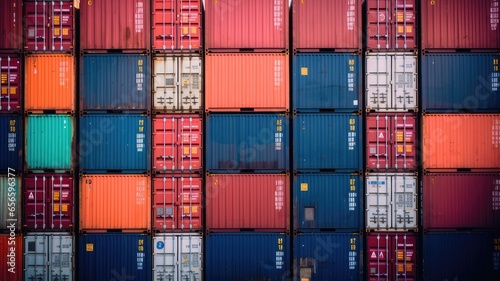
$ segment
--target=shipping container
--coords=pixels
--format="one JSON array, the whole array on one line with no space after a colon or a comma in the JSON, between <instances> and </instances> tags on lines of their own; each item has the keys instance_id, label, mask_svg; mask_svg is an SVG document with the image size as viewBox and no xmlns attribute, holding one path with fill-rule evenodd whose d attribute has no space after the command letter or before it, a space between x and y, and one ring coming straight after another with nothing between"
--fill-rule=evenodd
<instances>
[{"instance_id":1,"label":"shipping container","mask_svg":"<svg viewBox=\"0 0 500 281\"><path fill-rule=\"evenodd\" d=\"M238 171L241 170L289 170L289 128L288 115L284 114L210 114L206 115L206 157L205 161L207 171L226 170Z\"/></svg>"},{"instance_id":2,"label":"shipping container","mask_svg":"<svg viewBox=\"0 0 500 281\"><path fill-rule=\"evenodd\" d=\"M104 175L82 175L80 178L79 216L80 220L80 229L87 231L101 231L117 229L124 231L146 231L151 229L151 186L150 177L145 175L117 175L108 174Z\"/></svg>"},{"instance_id":3,"label":"shipping container","mask_svg":"<svg viewBox=\"0 0 500 281\"><path fill-rule=\"evenodd\" d=\"M205 253L205 264L206 280L239 280L243 281L258 280L274 281L290 279L292 273L290 263L290 236L280 233L251 233L213 233L206 236Z\"/></svg>"},{"instance_id":4,"label":"shipping container","mask_svg":"<svg viewBox=\"0 0 500 281\"><path fill-rule=\"evenodd\" d=\"M205 48L212 52L217 49L226 51L233 50L237 51L243 49L257 50L282 51L288 50L289 16L289 0L277 0L273 1L263 0L246 1L242 0L235 1L229 0L214 0L212 1L205 1Z\"/></svg>"},{"instance_id":5,"label":"shipping container","mask_svg":"<svg viewBox=\"0 0 500 281\"><path fill-rule=\"evenodd\" d=\"M22 12L22 8L23 0L4 0L0 2L0 10L2 14L0 18L0 50L12 50L19 51L22 49L23 39L22 29L23 27Z\"/></svg>"},{"instance_id":6,"label":"shipping container","mask_svg":"<svg viewBox=\"0 0 500 281\"><path fill-rule=\"evenodd\" d=\"M198 234L157 234L153 236L153 280L170 280L175 281L190 280L188 281L202 280L202 258L203 254L202 247L202 236Z\"/></svg>"},{"instance_id":7,"label":"shipping container","mask_svg":"<svg viewBox=\"0 0 500 281\"><path fill-rule=\"evenodd\" d=\"M149 57L141 54L85 54L81 57L80 64L81 81L80 84L80 110L138 110L145 111L149 110L151 77Z\"/></svg>"},{"instance_id":8,"label":"shipping container","mask_svg":"<svg viewBox=\"0 0 500 281\"><path fill-rule=\"evenodd\" d=\"M368 233L366 239L367 251L365 255L367 262L366 267L367 281L397 281L402 280L413 281L418 280L418 253L417 234L408 232L401 232L385 233L379 232L377 233Z\"/></svg>"},{"instance_id":9,"label":"shipping container","mask_svg":"<svg viewBox=\"0 0 500 281\"><path fill-rule=\"evenodd\" d=\"M300 112L325 110L345 112L356 112L360 110L361 102L361 56L353 54L341 54L299 53L293 57L293 109Z\"/></svg>"},{"instance_id":10,"label":"shipping container","mask_svg":"<svg viewBox=\"0 0 500 281\"><path fill-rule=\"evenodd\" d=\"M440 0L438 1L421 1L421 47L425 51L454 51L458 49L490 50L494 52L498 51L500 47L499 16L499 0L476 0L472 6L470 0Z\"/></svg>"},{"instance_id":11,"label":"shipping container","mask_svg":"<svg viewBox=\"0 0 500 281\"><path fill-rule=\"evenodd\" d=\"M153 177L153 210L153 230L165 232L179 231L184 232L202 230L203 226L202 215L203 201L203 180L201 175L195 174L163 174Z\"/></svg>"},{"instance_id":12,"label":"shipping container","mask_svg":"<svg viewBox=\"0 0 500 281\"><path fill-rule=\"evenodd\" d=\"M362 170L362 118L358 115L347 114L315 113L294 114L293 130L294 144L293 169L300 171L309 170L318 171L323 170L354 171L358 171Z\"/></svg>"},{"instance_id":13,"label":"shipping container","mask_svg":"<svg viewBox=\"0 0 500 281\"><path fill-rule=\"evenodd\" d=\"M417 132L417 116L413 113L369 113L366 117L366 170L371 171L383 172L392 171L413 171L417 169L417 143L418 139Z\"/></svg>"},{"instance_id":14,"label":"shipping container","mask_svg":"<svg viewBox=\"0 0 500 281\"><path fill-rule=\"evenodd\" d=\"M25 56L25 111L39 113L47 110L59 113L75 112L75 96L76 98L75 83L76 76L75 67L75 57L68 54L38 54L34 55L29 55Z\"/></svg>"},{"instance_id":15,"label":"shipping container","mask_svg":"<svg viewBox=\"0 0 500 281\"><path fill-rule=\"evenodd\" d=\"M0 209L0 232L6 232L19 231L21 228L21 214L23 210L21 208L21 177L17 175L11 174L6 176L1 174L0 179L0 202L2 202L2 205Z\"/></svg>"},{"instance_id":16,"label":"shipping container","mask_svg":"<svg viewBox=\"0 0 500 281\"><path fill-rule=\"evenodd\" d=\"M0 234L0 251L3 255L0 255L0 264L3 264L0 268L0 280L21 281L24 267L23 266L23 237L19 234L12 235L10 234Z\"/></svg>"},{"instance_id":17,"label":"shipping container","mask_svg":"<svg viewBox=\"0 0 500 281\"><path fill-rule=\"evenodd\" d=\"M59 280L72 281L75 268L73 263L74 257L73 236L67 233L32 233L24 236L24 277L26 281L31 280L47 280L54 281Z\"/></svg>"},{"instance_id":18,"label":"shipping container","mask_svg":"<svg viewBox=\"0 0 500 281\"><path fill-rule=\"evenodd\" d=\"M422 77L422 110L429 112L494 112L500 112L500 76L499 65L500 55L495 53L455 54L434 54L428 53L421 57Z\"/></svg>"},{"instance_id":19,"label":"shipping container","mask_svg":"<svg viewBox=\"0 0 500 281\"><path fill-rule=\"evenodd\" d=\"M209 174L206 178L206 188L205 192L206 208L206 229L209 231L236 231L245 230L285 232L289 230L290 224L290 182L289 175L285 174Z\"/></svg>"},{"instance_id":20,"label":"shipping container","mask_svg":"<svg viewBox=\"0 0 500 281\"><path fill-rule=\"evenodd\" d=\"M362 236L358 234L342 233L302 233L294 237L294 248L293 261L296 275L293 280L332 280L333 277L336 280L346 280L359 281L363 280L362 276L363 268L363 240Z\"/></svg>"},{"instance_id":21,"label":"shipping container","mask_svg":"<svg viewBox=\"0 0 500 281\"><path fill-rule=\"evenodd\" d=\"M418 107L417 62L417 56L410 53L371 53L366 56L366 107L367 111L417 111Z\"/></svg>"},{"instance_id":22,"label":"shipping container","mask_svg":"<svg viewBox=\"0 0 500 281\"><path fill-rule=\"evenodd\" d=\"M79 236L77 255L78 266L76 275L78 280L107 281L118 280L150 281L152 277L152 266L151 237L143 234L131 234L113 233L111 234L87 234Z\"/></svg>"},{"instance_id":23,"label":"shipping container","mask_svg":"<svg viewBox=\"0 0 500 281\"><path fill-rule=\"evenodd\" d=\"M281 112L289 110L289 59L287 54L253 53L235 53L231 54L207 54L205 57L205 67L206 75L205 84L205 111L277 111Z\"/></svg>"},{"instance_id":24,"label":"shipping container","mask_svg":"<svg viewBox=\"0 0 500 281\"><path fill-rule=\"evenodd\" d=\"M146 173L150 168L150 119L147 115L131 114L88 114L80 117L80 141L79 158L81 171L91 173L120 172L132 173L135 172Z\"/></svg>"},{"instance_id":25,"label":"shipping container","mask_svg":"<svg viewBox=\"0 0 500 281\"><path fill-rule=\"evenodd\" d=\"M339 52L352 51L360 51L362 47L361 31L362 23L362 1L327 0L313 1L305 1L292 1L293 39L293 49L299 51L335 51Z\"/></svg>"},{"instance_id":26,"label":"shipping container","mask_svg":"<svg viewBox=\"0 0 500 281\"><path fill-rule=\"evenodd\" d=\"M500 174L496 173L481 174L477 173L472 174L464 173L440 173L438 174L426 174L423 176L422 197L423 200L422 205L423 225L424 229L433 230L471 228L480 229L491 228L500 229Z\"/></svg>"},{"instance_id":27,"label":"shipping container","mask_svg":"<svg viewBox=\"0 0 500 281\"><path fill-rule=\"evenodd\" d=\"M23 130L22 117L18 115L0 115L0 174L15 173L21 172L23 165L23 150L22 137Z\"/></svg>"},{"instance_id":28,"label":"shipping container","mask_svg":"<svg viewBox=\"0 0 500 281\"><path fill-rule=\"evenodd\" d=\"M203 91L202 84L203 78L202 57L198 54L192 54L188 55L184 54L182 55L157 55L153 57L153 64L154 68L153 73L153 111L160 112L193 112L202 110L203 101L202 97Z\"/></svg>"},{"instance_id":29,"label":"shipping container","mask_svg":"<svg viewBox=\"0 0 500 281\"><path fill-rule=\"evenodd\" d=\"M84 1L80 6L80 47L82 51L110 50L133 51L135 52L149 50L150 42L150 7L151 1L139 0L117 0L97 1Z\"/></svg>"},{"instance_id":30,"label":"shipping container","mask_svg":"<svg viewBox=\"0 0 500 281\"><path fill-rule=\"evenodd\" d=\"M428 114L423 116L422 120L422 136L423 142L422 146L423 168L427 170L444 169L460 170L464 171L472 169L498 169L500 166L500 114Z\"/></svg>"},{"instance_id":31,"label":"shipping container","mask_svg":"<svg viewBox=\"0 0 500 281\"><path fill-rule=\"evenodd\" d=\"M498 230L489 232L430 232L423 235L423 276L422 280L428 281L441 280L471 280L494 281L500 280L500 233Z\"/></svg>"},{"instance_id":32,"label":"shipping container","mask_svg":"<svg viewBox=\"0 0 500 281\"><path fill-rule=\"evenodd\" d=\"M418 218L417 195L417 177L415 174L403 173L382 173L378 174L370 174L366 176L366 213L365 217L367 230L384 231L410 231L417 230L418 225L417 216Z\"/></svg>"},{"instance_id":33,"label":"shipping container","mask_svg":"<svg viewBox=\"0 0 500 281\"><path fill-rule=\"evenodd\" d=\"M74 117L70 115L58 114L35 114L27 116L25 145L26 149L25 153L26 167L29 170L73 170L74 133Z\"/></svg>"},{"instance_id":34,"label":"shipping container","mask_svg":"<svg viewBox=\"0 0 500 281\"><path fill-rule=\"evenodd\" d=\"M36 231L68 231L73 229L74 225L73 212L74 184L72 175L68 174L28 174L24 176L23 193L23 200L24 204L23 213L23 226L25 230Z\"/></svg>"},{"instance_id":35,"label":"shipping container","mask_svg":"<svg viewBox=\"0 0 500 281\"><path fill-rule=\"evenodd\" d=\"M22 86L21 73L20 55L16 54L0 54L0 71L1 81L0 104L0 113L14 113L21 111L22 98L21 100L22 89L21 91Z\"/></svg>"},{"instance_id":36,"label":"shipping container","mask_svg":"<svg viewBox=\"0 0 500 281\"><path fill-rule=\"evenodd\" d=\"M202 37L203 33L202 26L202 14L203 6L200 0L186 0L174 1L154 0L152 3L152 49L158 52L187 51L200 51L202 48Z\"/></svg>"}]
</instances>

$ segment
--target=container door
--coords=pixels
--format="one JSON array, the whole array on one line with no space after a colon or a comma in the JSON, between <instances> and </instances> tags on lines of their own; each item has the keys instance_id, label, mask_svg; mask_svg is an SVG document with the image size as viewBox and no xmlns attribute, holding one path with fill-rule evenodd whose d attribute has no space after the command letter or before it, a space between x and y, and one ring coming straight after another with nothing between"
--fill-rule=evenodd
<instances>
[{"instance_id":1,"label":"container door","mask_svg":"<svg viewBox=\"0 0 500 281\"><path fill-rule=\"evenodd\" d=\"M38 280L47 280L49 270L47 262L48 243L47 236L42 234L40 235L31 235L25 236L25 246L24 271L25 271L24 275L25 281Z\"/></svg>"},{"instance_id":2,"label":"container door","mask_svg":"<svg viewBox=\"0 0 500 281\"><path fill-rule=\"evenodd\" d=\"M54 1L52 2L51 17L51 30L50 28L51 50L54 51L73 51L73 29L74 25L73 8L73 3L71 2Z\"/></svg>"},{"instance_id":3,"label":"container door","mask_svg":"<svg viewBox=\"0 0 500 281\"><path fill-rule=\"evenodd\" d=\"M26 228L33 229L46 229L46 207L47 189L46 191L47 181L50 181L50 179L44 175L40 176L36 175L33 177L26 177L24 187L24 206L25 204L24 213L24 224Z\"/></svg>"},{"instance_id":4,"label":"container door","mask_svg":"<svg viewBox=\"0 0 500 281\"><path fill-rule=\"evenodd\" d=\"M402 55L395 55L393 58L393 75L392 80L393 90L391 100L392 98L392 107L398 111L407 111L417 109L417 71L416 73L417 59L414 55Z\"/></svg>"},{"instance_id":5,"label":"container door","mask_svg":"<svg viewBox=\"0 0 500 281\"><path fill-rule=\"evenodd\" d=\"M166 51L175 49L175 23L176 19L175 4L176 1L172 0L168 1L160 0L154 0L152 9L153 11L153 31L152 35L153 37L153 41L152 46L154 50L161 50Z\"/></svg>"},{"instance_id":6,"label":"container door","mask_svg":"<svg viewBox=\"0 0 500 281\"><path fill-rule=\"evenodd\" d=\"M177 33L179 37L177 40L177 48L182 50L186 50L201 49L201 38L202 34L200 30L201 26L201 1L197 0L179 0L177 10L179 21L179 25Z\"/></svg>"},{"instance_id":7,"label":"container door","mask_svg":"<svg viewBox=\"0 0 500 281\"><path fill-rule=\"evenodd\" d=\"M179 94L178 91L178 84L176 83L178 74L178 71L176 63L177 59L176 57L168 56L157 56L154 61L154 89L153 96L154 100L153 105L155 110L173 110L178 109L177 98Z\"/></svg>"},{"instance_id":8,"label":"container door","mask_svg":"<svg viewBox=\"0 0 500 281\"><path fill-rule=\"evenodd\" d=\"M202 83L202 75L201 56L184 56L177 58L178 68L180 72L180 76L178 76L179 81L177 81L177 85L180 85L178 91L179 95L177 98L177 108L183 111L193 111L200 110L202 105L201 101Z\"/></svg>"},{"instance_id":9,"label":"container door","mask_svg":"<svg viewBox=\"0 0 500 281\"><path fill-rule=\"evenodd\" d=\"M367 117L367 168L379 170L380 169L387 169L391 168L391 158L392 150L390 147L390 140L392 132L390 130L391 126L390 125L391 121L389 115L378 115L373 118Z\"/></svg>"},{"instance_id":10,"label":"container door","mask_svg":"<svg viewBox=\"0 0 500 281\"><path fill-rule=\"evenodd\" d=\"M73 280L72 276L73 268L73 242L71 236L63 235L54 235L52 236L47 236L47 240L50 244L49 247L50 251L48 257L48 266L50 267L49 278L45 280L56 281L69 281Z\"/></svg>"},{"instance_id":11,"label":"container door","mask_svg":"<svg viewBox=\"0 0 500 281\"><path fill-rule=\"evenodd\" d=\"M416 23L415 0L393 0L393 8L395 16L393 22L394 22L393 33L393 45L394 49L402 49L410 51L416 49L417 45L416 40L416 29L415 31Z\"/></svg>"},{"instance_id":12,"label":"container door","mask_svg":"<svg viewBox=\"0 0 500 281\"><path fill-rule=\"evenodd\" d=\"M391 177L385 176L369 176L367 179L366 197L367 211L366 220L367 228L372 229L389 229L390 227L391 210L390 206L391 198L391 187L392 181Z\"/></svg>"},{"instance_id":13,"label":"container door","mask_svg":"<svg viewBox=\"0 0 500 281\"><path fill-rule=\"evenodd\" d=\"M177 268L177 257L178 253L177 248L177 238L172 235L158 235L153 238L154 247L154 262L153 269L154 281L177 281L178 279L176 274Z\"/></svg>"},{"instance_id":14,"label":"container door","mask_svg":"<svg viewBox=\"0 0 500 281\"><path fill-rule=\"evenodd\" d=\"M416 161L416 115L406 115L406 114L402 116L398 115L394 116L393 125L394 130L393 135L394 148L392 149L394 154L393 164L396 169L401 169L405 170L410 169L416 169L417 164Z\"/></svg>"},{"instance_id":15,"label":"container door","mask_svg":"<svg viewBox=\"0 0 500 281\"><path fill-rule=\"evenodd\" d=\"M48 223L51 229L58 229L62 230L71 228L73 225L72 215L73 213L73 187L72 178L70 178L56 175L51 177L50 184L50 194L48 200L50 203L47 210L48 214L51 214L50 219Z\"/></svg>"},{"instance_id":16,"label":"container door","mask_svg":"<svg viewBox=\"0 0 500 281\"><path fill-rule=\"evenodd\" d=\"M417 222L416 193L416 181L415 177L402 175L403 176L394 176L392 184L392 191L393 197L391 201L393 205L394 203L393 209L394 215L392 219L393 220L392 225L395 229L413 229L417 227L416 220Z\"/></svg>"},{"instance_id":17,"label":"container door","mask_svg":"<svg viewBox=\"0 0 500 281\"><path fill-rule=\"evenodd\" d=\"M25 48L30 51L47 51L51 49L48 44L49 38L49 31L50 21L48 17L50 8L52 3L47 1L37 1L33 2L25 2L25 20L26 24L25 29L25 36L26 40L25 44Z\"/></svg>"},{"instance_id":18,"label":"container door","mask_svg":"<svg viewBox=\"0 0 500 281\"><path fill-rule=\"evenodd\" d=\"M159 119L153 118L153 158L154 156L153 169L156 171L176 170L176 153L177 131L177 123L176 118L172 116L173 117L166 117Z\"/></svg>"},{"instance_id":19,"label":"container door","mask_svg":"<svg viewBox=\"0 0 500 281\"><path fill-rule=\"evenodd\" d=\"M202 132L202 121L201 117L180 117L177 122L177 129L179 140L176 141L179 145L177 149L177 156L176 158L178 162L176 166L182 171L189 170L189 171L196 170L200 170L202 167L202 138L201 140Z\"/></svg>"},{"instance_id":20,"label":"container door","mask_svg":"<svg viewBox=\"0 0 500 281\"><path fill-rule=\"evenodd\" d=\"M202 183L200 177L194 177L190 176L188 177L182 177L178 179L177 186L176 190L177 194L178 205L177 220L176 224L178 228L185 230L202 229L201 213L201 209Z\"/></svg>"},{"instance_id":21,"label":"container door","mask_svg":"<svg viewBox=\"0 0 500 281\"><path fill-rule=\"evenodd\" d=\"M197 281L201 280L202 250L201 243L202 245L202 240L201 236L189 235L182 235L178 237L178 245L179 249L178 252L180 254L178 264L180 264L178 276L180 277L175 280L184 281Z\"/></svg>"},{"instance_id":22,"label":"container door","mask_svg":"<svg viewBox=\"0 0 500 281\"><path fill-rule=\"evenodd\" d=\"M177 183L176 185L177 178L173 176L163 176L161 177L156 177L154 180L154 225L155 229L160 230L172 230L176 227L175 223L176 213L177 211L175 207L176 193Z\"/></svg>"},{"instance_id":23,"label":"container door","mask_svg":"<svg viewBox=\"0 0 500 281\"><path fill-rule=\"evenodd\" d=\"M0 55L0 70L1 80L0 107L0 112L5 113L9 113L21 110L20 109L21 103L20 93L21 93L20 85L21 86L20 74L21 70L20 65L20 58L16 55Z\"/></svg>"}]
</instances>

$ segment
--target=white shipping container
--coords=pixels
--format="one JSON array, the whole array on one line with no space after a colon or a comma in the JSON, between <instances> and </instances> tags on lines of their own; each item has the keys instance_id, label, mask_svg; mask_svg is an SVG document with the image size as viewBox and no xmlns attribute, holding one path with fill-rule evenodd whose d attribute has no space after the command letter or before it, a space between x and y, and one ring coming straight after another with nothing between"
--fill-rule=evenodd
<instances>
[{"instance_id":1,"label":"white shipping container","mask_svg":"<svg viewBox=\"0 0 500 281\"><path fill-rule=\"evenodd\" d=\"M201 280L202 258L202 236L197 234L157 234L153 237L154 253L153 270L154 280L189 281Z\"/></svg>"}]
</instances>

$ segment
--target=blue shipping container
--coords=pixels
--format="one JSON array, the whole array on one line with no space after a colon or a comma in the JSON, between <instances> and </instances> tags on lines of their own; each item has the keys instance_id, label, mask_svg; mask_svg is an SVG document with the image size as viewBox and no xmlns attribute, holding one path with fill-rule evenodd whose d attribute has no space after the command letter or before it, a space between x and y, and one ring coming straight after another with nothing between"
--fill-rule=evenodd
<instances>
[{"instance_id":1,"label":"blue shipping container","mask_svg":"<svg viewBox=\"0 0 500 281\"><path fill-rule=\"evenodd\" d=\"M206 240L206 250L205 254L206 268L206 281L235 280L242 281L263 280L269 281L278 280L290 280L291 273L290 260L290 236L279 233L212 233L207 235Z\"/></svg>"},{"instance_id":2,"label":"blue shipping container","mask_svg":"<svg viewBox=\"0 0 500 281\"><path fill-rule=\"evenodd\" d=\"M321 109L333 109L338 112L354 112L359 110L361 105L360 97L361 95L361 59L360 55L346 54L305 54L301 53L293 56L293 99L292 104L294 110L302 112L309 111L317 112Z\"/></svg>"},{"instance_id":3,"label":"blue shipping container","mask_svg":"<svg viewBox=\"0 0 500 281\"><path fill-rule=\"evenodd\" d=\"M305 170L314 170L318 171L322 169L345 171L358 171L362 169L363 144L362 143L362 119L359 115L347 114L320 114L304 113L295 115L293 125L294 149L294 170L300 171Z\"/></svg>"},{"instance_id":4,"label":"blue shipping container","mask_svg":"<svg viewBox=\"0 0 500 281\"><path fill-rule=\"evenodd\" d=\"M77 272L78 280L106 281L115 280L151 281L152 266L151 237L146 235L138 234L107 234L86 234L79 237L77 256L78 263Z\"/></svg>"},{"instance_id":5,"label":"blue shipping container","mask_svg":"<svg viewBox=\"0 0 500 281\"><path fill-rule=\"evenodd\" d=\"M146 115L132 114L124 114L120 115L112 114L91 114L80 117L80 148L79 153L80 165L81 171L92 173L99 173L111 170L119 170L132 173L142 173L150 170L150 120Z\"/></svg>"},{"instance_id":6,"label":"blue shipping container","mask_svg":"<svg viewBox=\"0 0 500 281\"><path fill-rule=\"evenodd\" d=\"M469 280L496 281L500 280L500 231L496 230L496 232L430 232L423 235L423 280L433 281L436 280Z\"/></svg>"},{"instance_id":7,"label":"blue shipping container","mask_svg":"<svg viewBox=\"0 0 500 281\"><path fill-rule=\"evenodd\" d=\"M289 170L289 128L288 115L280 114L208 114L206 120L206 169L212 172L219 170L240 170L244 169L265 170Z\"/></svg>"},{"instance_id":8,"label":"blue shipping container","mask_svg":"<svg viewBox=\"0 0 500 281\"><path fill-rule=\"evenodd\" d=\"M21 172L23 163L22 154L22 135L23 129L21 116L1 115L0 116L0 174L15 173ZM8 171L9 167L14 170Z\"/></svg>"},{"instance_id":9,"label":"blue shipping container","mask_svg":"<svg viewBox=\"0 0 500 281\"><path fill-rule=\"evenodd\" d=\"M362 254L363 250L363 238L359 234L341 233L304 233L294 236L294 255L293 260L297 275L294 280L362 280L363 272Z\"/></svg>"},{"instance_id":10,"label":"blue shipping container","mask_svg":"<svg viewBox=\"0 0 500 281\"><path fill-rule=\"evenodd\" d=\"M476 53L474 54L427 54L422 56L422 106L424 111L433 112L456 112L460 111L479 112L498 112L500 109L500 78L499 63L500 55L493 53Z\"/></svg>"},{"instance_id":11,"label":"blue shipping container","mask_svg":"<svg viewBox=\"0 0 500 281\"><path fill-rule=\"evenodd\" d=\"M343 229L358 230L362 229L364 225L362 220L363 216L363 177L359 175L345 174L299 174L295 176L294 183L293 199L294 225L296 230L305 231L324 229Z\"/></svg>"},{"instance_id":12,"label":"blue shipping container","mask_svg":"<svg viewBox=\"0 0 500 281\"><path fill-rule=\"evenodd\" d=\"M151 93L150 89L151 77L149 58L145 55L135 54L86 54L81 57L81 68L82 80L80 85L81 89L80 105L81 109L86 110L148 110L150 107Z\"/></svg>"}]
</instances>

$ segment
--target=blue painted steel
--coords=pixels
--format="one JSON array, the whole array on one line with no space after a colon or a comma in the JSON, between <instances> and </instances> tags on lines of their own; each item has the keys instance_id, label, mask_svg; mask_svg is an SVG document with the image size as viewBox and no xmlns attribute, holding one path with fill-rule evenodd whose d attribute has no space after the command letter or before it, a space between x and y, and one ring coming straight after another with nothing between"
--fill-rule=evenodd
<instances>
[{"instance_id":1,"label":"blue painted steel","mask_svg":"<svg viewBox=\"0 0 500 281\"><path fill-rule=\"evenodd\" d=\"M134 114L89 114L83 115L80 119L80 134L79 155L80 167L82 171L90 173L104 173L110 170L120 170L124 172L137 173L143 173L150 170L150 120L146 115Z\"/></svg>"},{"instance_id":2,"label":"blue painted steel","mask_svg":"<svg viewBox=\"0 0 500 281\"><path fill-rule=\"evenodd\" d=\"M293 261L298 275L295 280L302 280L299 272L306 272L310 270L311 276L310 280L363 280L363 265L362 261L363 243L363 238L359 234L341 233L304 233L294 236L294 254Z\"/></svg>"},{"instance_id":3,"label":"blue painted steel","mask_svg":"<svg viewBox=\"0 0 500 281\"><path fill-rule=\"evenodd\" d=\"M294 183L293 199L294 221L294 228L300 231L316 231L320 229L340 229L357 231L362 229L364 225L363 220L363 177L359 175L346 174L332 174L299 174L295 176Z\"/></svg>"},{"instance_id":4,"label":"blue painted steel","mask_svg":"<svg viewBox=\"0 0 500 281\"><path fill-rule=\"evenodd\" d=\"M421 73L422 85L422 110L430 112L456 112L460 111L479 112L498 112L500 109L500 76L499 65L500 55L495 53L476 53L474 54L427 54L422 56L422 69Z\"/></svg>"},{"instance_id":5,"label":"blue painted steel","mask_svg":"<svg viewBox=\"0 0 500 281\"><path fill-rule=\"evenodd\" d=\"M0 174L5 174L9 173L8 168L11 168L15 170L15 173L20 173L23 167L22 150L23 146L22 141L22 134L23 130L22 121L22 117L15 115L0 115Z\"/></svg>"},{"instance_id":6,"label":"blue painted steel","mask_svg":"<svg viewBox=\"0 0 500 281\"><path fill-rule=\"evenodd\" d=\"M338 114L322 113L318 114L308 113L294 115L293 127L294 147L294 170L302 171L311 170L318 171L322 169L329 169L337 171L357 171L362 170L363 145L362 142L362 119L359 115L349 114Z\"/></svg>"},{"instance_id":7,"label":"blue painted steel","mask_svg":"<svg viewBox=\"0 0 500 281\"><path fill-rule=\"evenodd\" d=\"M215 172L218 170L229 170L236 171L244 169L265 170L289 170L289 128L288 115L280 114L208 114L206 120L206 166L208 171Z\"/></svg>"},{"instance_id":8,"label":"blue painted steel","mask_svg":"<svg viewBox=\"0 0 500 281\"><path fill-rule=\"evenodd\" d=\"M106 281L113 280L151 281L152 266L151 237L147 235L137 234L106 234L85 234L79 236L77 256L78 263L77 272L78 280Z\"/></svg>"},{"instance_id":9,"label":"blue painted steel","mask_svg":"<svg viewBox=\"0 0 500 281\"><path fill-rule=\"evenodd\" d=\"M82 78L80 86L80 105L82 110L148 110L150 107L151 85L151 75L148 56L137 54L83 54L81 61L81 70Z\"/></svg>"},{"instance_id":10,"label":"blue painted steel","mask_svg":"<svg viewBox=\"0 0 500 281\"><path fill-rule=\"evenodd\" d=\"M359 110L361 105L361 59L360 55L346 54L325 54L313 53L307 54L301 53L293 56L293 96L292 105L294 110L302 112L317 112L321 109L333 109L337 112L354 112Z\"/></svg>"},{"instance_id":11,"label":"blue painted steel","mask_svg":"<svg viewBox=\"0 0 500 281\"><path fill-rule=\"evenodd\" d=\"M206 281L234 280L243 281L260 280L272 281L284 280L288 280L291 275L290 258L290 236L279 233L212 233L207 235L206 240L205 256L206 266Z\"/></svg>"}]
</instances>

